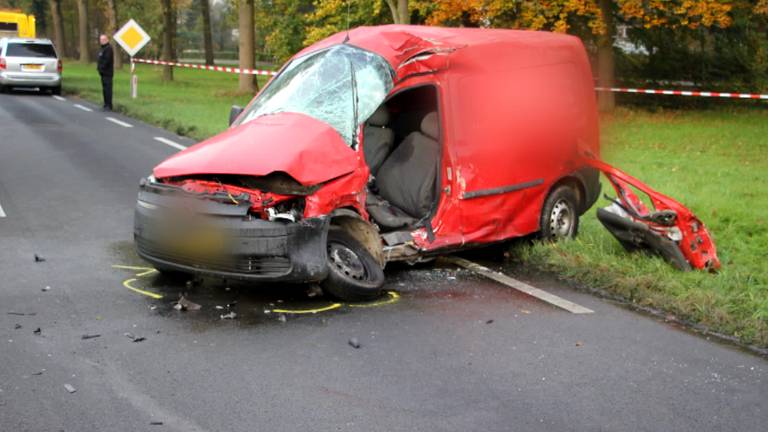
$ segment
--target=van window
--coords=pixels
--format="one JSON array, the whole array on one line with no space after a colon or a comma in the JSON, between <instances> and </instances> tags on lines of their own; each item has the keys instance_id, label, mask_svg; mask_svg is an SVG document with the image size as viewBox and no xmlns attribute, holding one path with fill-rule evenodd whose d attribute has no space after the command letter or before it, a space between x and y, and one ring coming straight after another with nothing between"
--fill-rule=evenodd
<instances>
[{"instance_id":1,"label":"van window","mask_svg":"<svg viewBox=\"0 0 768 432\"><path fill-rule=\"evenodd\" d=\"M283 112L302 113L326 123L338 131L348 145L352 146L357 126L371 115L382 102L393 86L392 72L388 63L380 55L348 45L342 44L294 60L277 76L268 85L248 108L238 124L245 123L261 116Z\"/></svg>"},{"instance_id":2,"label":"van window","mask_svg":"<svg viewBox=\"0 0 768 432\"><path fill-rule=\"evenodd\" d=\"M11 57L24 57L47 58L55 58L56 54L52 45L51 44L35 43L9 43L6 52L6 56Z\"/></svg>"}]
</instances>

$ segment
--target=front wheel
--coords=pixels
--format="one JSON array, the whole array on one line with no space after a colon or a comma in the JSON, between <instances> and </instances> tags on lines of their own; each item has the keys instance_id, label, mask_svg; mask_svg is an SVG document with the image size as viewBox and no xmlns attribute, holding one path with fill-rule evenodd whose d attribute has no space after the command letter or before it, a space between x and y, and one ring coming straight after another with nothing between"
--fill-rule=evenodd
<instances>
[{"instance_id":1,"label":"front wheel","mask_svg":"<svg viewBox=\"0 0 768 432\"><path fill-rule=\"evenodd\" d=\"M328 277L321 284L324 291L330 295L343 301L362 301L374 299L381 295L385 278L382 268L365 248L356 240L342 229L332 226L328 232L327 249L327 257L329 269Z\"/></svg>"},{"instance_id":2,"label":"front wheel","mask_svg":"<svg viewBox=\"0 0 768 432\"><path fill-rule=\"evenodd\" d=\"M543 208L540 222L542 239L549 241L556 241L564 239L572 239L577 235L579 223L579 216L577 210L577 205L578 201L574 191L570 186L563 185L556 188L550 193L545 202Z\"/></svg>"}]
</instances>

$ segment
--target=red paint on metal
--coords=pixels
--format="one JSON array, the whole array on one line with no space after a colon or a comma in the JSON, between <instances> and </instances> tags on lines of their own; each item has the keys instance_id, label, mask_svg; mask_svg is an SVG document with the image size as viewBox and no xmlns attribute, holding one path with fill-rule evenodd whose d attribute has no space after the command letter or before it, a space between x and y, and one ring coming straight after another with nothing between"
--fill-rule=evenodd
<instances>
[{"instance_id":1,"label":"red paint on metal","mask_svg":"<svg viewBox=\"0 0 768 432\"><path fill-rule=\"evenodd\" d=\"M648 195L655 211L672 210L677 214L675 225L680 231L683 239L677 243L683 255L693 268L715 270L720 268L720 262L717 256L715 245L703 222L694 215L690 210L674 199L656 191L639 180L618 169L598 160L589 160L588 163L605 174L616 191L618 198L625 207L633 209L641 216L648 216L651 210L647 208L628 186L629 185ZM663 234L669 228L649 221L632 217L633 221L645 224L655 231Z\"/></svg>"}]
</instances>

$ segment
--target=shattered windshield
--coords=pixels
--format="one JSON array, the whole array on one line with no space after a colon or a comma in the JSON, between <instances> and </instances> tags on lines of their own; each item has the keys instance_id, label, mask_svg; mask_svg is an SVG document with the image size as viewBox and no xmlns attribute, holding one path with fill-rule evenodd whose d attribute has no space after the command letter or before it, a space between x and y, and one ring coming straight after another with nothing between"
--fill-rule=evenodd
<instances>
[{"instance_id":1,"label":"shattered windshield","mask_svg":"<svg viewBox=\"0 0 768 432\"><path fill-rule=\"evenodd\" d=\"M305 114L324 122L336 129L348 145L352 146L357 125L369 117L382 102L393 86L391 69L388 63L379 55L345 44L341 44L294 60L278 75L250 106L242 117L242 124L263 115L288 112ZM354 82L357 91L352 91Z\"/></svg>"}]
</instances>

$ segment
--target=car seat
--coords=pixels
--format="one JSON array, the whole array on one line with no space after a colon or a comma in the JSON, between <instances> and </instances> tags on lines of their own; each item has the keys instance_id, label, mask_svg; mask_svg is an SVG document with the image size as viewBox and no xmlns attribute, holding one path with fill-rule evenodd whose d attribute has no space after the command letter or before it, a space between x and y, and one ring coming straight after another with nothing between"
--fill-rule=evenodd
<instances>
[{"instance_id":1,"label":"car seat","mask_svg":"<svg viewBox=\"0 0 768 432\"><path fill-rule=\"evenodd\" d=\"M375 176L389 153L391 152L394 142L394 133L391 129L387 127L390 119L389 113L386 106L382 105L369 117L364 128L364 138L363 147L365 160L370 169L371 175Z\"/></svg>"}]
</instances>

